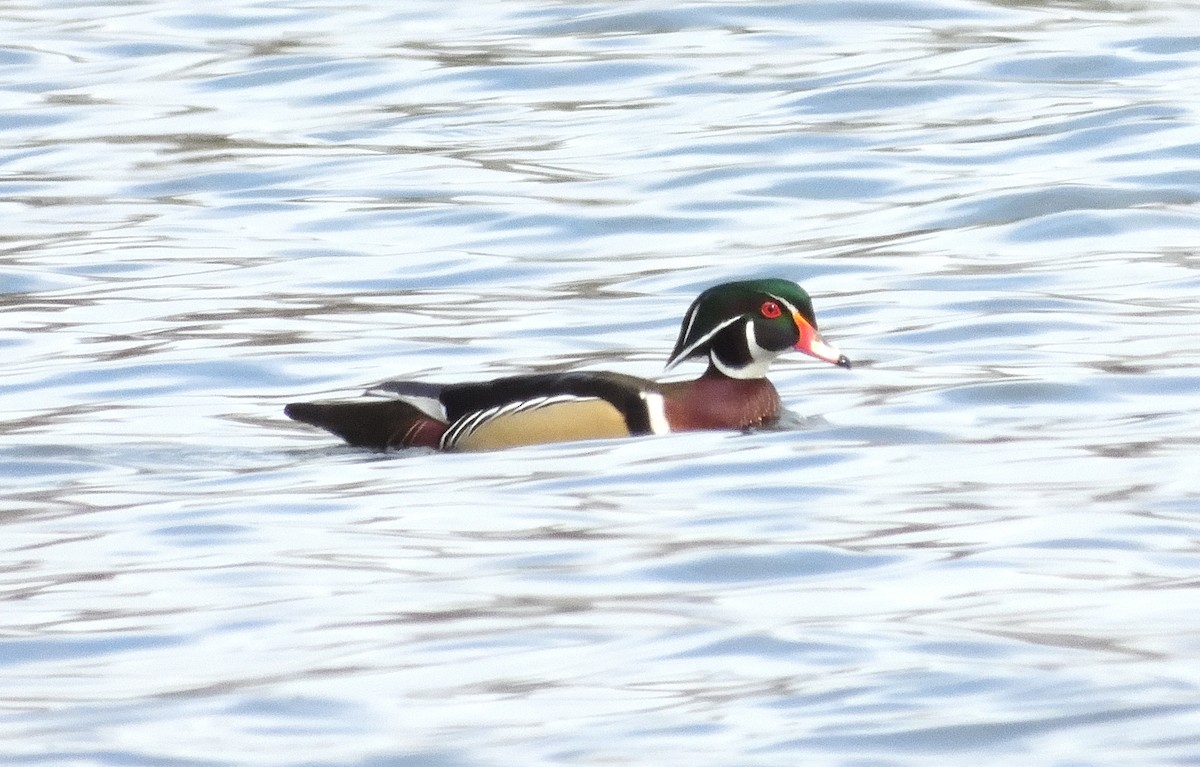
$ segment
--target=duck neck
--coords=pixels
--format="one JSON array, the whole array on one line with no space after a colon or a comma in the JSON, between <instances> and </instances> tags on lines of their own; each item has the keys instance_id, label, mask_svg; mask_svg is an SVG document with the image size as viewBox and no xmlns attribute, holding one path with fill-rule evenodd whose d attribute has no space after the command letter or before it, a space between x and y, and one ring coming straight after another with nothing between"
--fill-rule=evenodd
<instances>
[{"instance_id":1,"label":"duck neck","mask_svg":"<svg viewBox=\"0 0 1200 767\"><path fill-rule=\"evenodd\" d=\"M681 382L663 387L667 416L673 431L696 429L743 429L770 423L778 418L781 408L779 396L774 386L765 377L745 378L728 376L718 365L711 363L703 375L694 381Z\"/></svg>"}]
</instances>

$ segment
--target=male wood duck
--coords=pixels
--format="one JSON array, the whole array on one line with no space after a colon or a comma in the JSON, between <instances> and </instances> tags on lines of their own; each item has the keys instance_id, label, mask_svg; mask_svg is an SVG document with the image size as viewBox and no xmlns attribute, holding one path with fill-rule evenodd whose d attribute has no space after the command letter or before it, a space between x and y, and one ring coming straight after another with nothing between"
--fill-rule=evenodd
<instances>
[{"instance_id":1,"label":"male wood duck","mask_svg":"<svg viewBox=\"0 0 1200 767\"><path fill-rule=\"evenodd\" d=\"M811 299L798 284L779 278L724 283L705 290L688 309L666 370L687 359L708 358L707 370L696 380L662 383L614 372L578 372L518 375L483 382L448 384L387 380L366 393L390 397L345 401L287 404L286 416L331 431L351 445L378 449L420 447L458 451L485 450L541 443L706 429L744 429L773 423L782 411L778 392L765 377L770 363L782 352L793 349L848 369L851 361L819 336Z\"/></svg>"}]
</instances>

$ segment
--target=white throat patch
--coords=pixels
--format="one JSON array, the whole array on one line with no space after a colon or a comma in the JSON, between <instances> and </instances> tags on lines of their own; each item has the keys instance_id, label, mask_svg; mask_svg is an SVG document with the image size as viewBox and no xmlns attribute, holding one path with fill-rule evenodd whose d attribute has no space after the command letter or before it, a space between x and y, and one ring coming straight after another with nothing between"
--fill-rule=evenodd
<instances>
[{"instance_id":1,"label":"white throat patch","mask_svg":"<svg viewBox=\"0 0 1200 767\"><path fill-rule=\"evenodd\" d=\"M722 373L731 378L747 380L765 378L771 363L775 360L779 353L764 348L758 345L753 321L747 321L745 328L747 347L752 358L751 362L742 367L733 367L723 362L717 355L715 351L710 352L710 359L713 365Z\"/></svg>"}]
</instances>

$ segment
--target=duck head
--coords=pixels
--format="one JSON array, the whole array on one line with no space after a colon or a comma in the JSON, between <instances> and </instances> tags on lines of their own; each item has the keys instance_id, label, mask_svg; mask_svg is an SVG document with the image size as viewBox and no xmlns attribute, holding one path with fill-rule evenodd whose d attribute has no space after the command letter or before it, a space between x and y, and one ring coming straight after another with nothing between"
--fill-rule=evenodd
<instances>
[{"instance_id":1,"label":"duck head","mask_svg":"<svg viewBox=\"0 0 1200 767\"><path fill-rule=\"evenodd\" d=\"M780 353L793 349L841 367L850 368L850 360L820 337L810 296L796 283L783 279L774 278L724 283L705 290L692 304L684 317L678 339L665 367L669 370L685 359L708 358L711 367L730 378L751 379L764 378L770 365Z\"/></svg>"}]
</instances>

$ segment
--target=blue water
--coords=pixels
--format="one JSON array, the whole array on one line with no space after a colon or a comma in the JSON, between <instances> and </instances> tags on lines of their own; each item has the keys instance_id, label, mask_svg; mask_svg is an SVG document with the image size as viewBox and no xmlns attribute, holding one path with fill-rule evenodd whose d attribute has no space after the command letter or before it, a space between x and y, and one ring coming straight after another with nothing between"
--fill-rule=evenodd
<instances>
[{"instance_id":1,"label":"blue water","mask_svg":"<svg viewBox=\"0 0 1200 767\"><path fill-rule=\"evenodd\" d=\"M1200 339L1200 208L1200 13L1186 4L921 2L917 3L512 3L307 5L45 4L0 12L0 212L0 355L0 759L5 765L371 767L611 764L912 766L1200 764ZM391 375L445 381L578 367L658 376L690 299L715 282L769 274L796 279L812 292L823 332L858 364L849 371L791 356L772 371L795 428L544 446L478 455L372 454L283 418L286 401L348 395Z\"/></svg>"}]
</instances>

